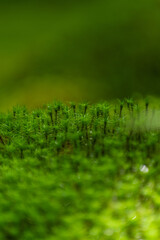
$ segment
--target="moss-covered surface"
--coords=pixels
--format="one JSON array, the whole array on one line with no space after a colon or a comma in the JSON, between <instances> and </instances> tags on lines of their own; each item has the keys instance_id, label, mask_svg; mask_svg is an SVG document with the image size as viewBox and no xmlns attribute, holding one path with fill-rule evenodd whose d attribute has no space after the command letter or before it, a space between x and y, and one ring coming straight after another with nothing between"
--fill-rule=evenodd
<instances>
[{"instance_id":1,"label":"moss-covered surface","mask_svg":"<svg viewBox=\"0 0 160 240\"><path fill-rule=\"evenodd\" d=\"M159 212L160 208L160 168L159 163L160 159L159 150L160 143L159 116L158 104L153 106L147 100L137 103L131 99L114 103L102 103L91 105L86 103L78 104L73 103L67 104L56 102L31 112L24 107L16 107L9 113L0 115L0 239L24 240L119 240L139 239L148 240L160 240L160 216Z\"/></svg>"}]
</instances>

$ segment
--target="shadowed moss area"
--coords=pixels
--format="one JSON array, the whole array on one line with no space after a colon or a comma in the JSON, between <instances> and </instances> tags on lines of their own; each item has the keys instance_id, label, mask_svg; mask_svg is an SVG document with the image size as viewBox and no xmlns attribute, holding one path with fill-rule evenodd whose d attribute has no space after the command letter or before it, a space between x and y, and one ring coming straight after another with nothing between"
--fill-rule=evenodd
<instances>
[{"instance_id":1,"label":"shadowed moss area","mask_svg":"<svg viewBox=\"0 0 160 240\"><path fill-rule=\"evenodd\" d=\"M128 97L128 99L111 102L105 102L94 104L72 102L67 104L60 102L55 102L30 111L25 107L14 107L9 113L0 113L0 235L0 239L8 239L33 240L38 239L55 240L67 239L74 240L121 239L126 240L131 239L160 240L159 228L160 220L158 212L160 205L159 190L159 146L160 142L159 121L159 100L149 99L136 101Z\"/></svg>"}]
</instances>

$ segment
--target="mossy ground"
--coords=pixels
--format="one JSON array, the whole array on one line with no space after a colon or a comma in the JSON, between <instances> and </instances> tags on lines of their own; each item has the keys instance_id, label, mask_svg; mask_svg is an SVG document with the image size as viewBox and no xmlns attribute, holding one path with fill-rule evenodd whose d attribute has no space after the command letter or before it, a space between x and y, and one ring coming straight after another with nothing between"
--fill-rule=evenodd
<instances>
[{"instance_id":1,"label":"mossy ground","mask_svg":"<svg viewBox=\"0 0 160 240\"><path fill-rule=\"evenodd\" d=\"M72 103L64 104L56 102L30 112L24 107L16 107L9 113L0 115L0 239L27 240L115 240L141 239L146 240L160 240L160 217L159 213L160 207L160 164L160 149L159 106L146 101L135 102L131 98L127 100L109 104L110 103L89 104L85 103L79 104Z\"/></svg>"}]
</instances>

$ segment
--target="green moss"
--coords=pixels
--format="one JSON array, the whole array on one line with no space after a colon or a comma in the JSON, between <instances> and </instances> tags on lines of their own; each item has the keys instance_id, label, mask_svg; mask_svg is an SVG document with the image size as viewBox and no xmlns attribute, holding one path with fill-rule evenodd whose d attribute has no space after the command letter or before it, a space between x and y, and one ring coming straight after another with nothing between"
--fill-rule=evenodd
<instances>
[{"instance_id":1,"label":"green moss","mask_svg":"<svg viewBox=\"0 0 160 240\"><path fill-rule=\"evenodd\" d=\"M86 103L78 104L65 104L57 102L29 112L25 107L15 107L12 112L5 114L0 114L0 239L45 240L59 240L63 239L78 240L133 239L160 240L159 226L160 222L159 211L160 205L159 168L159 160L160 130L158 104L153 106L148 100L137 102L129 99L112 104L108 103L99 103L94 105Z\"/></svg>"}]
</instances>

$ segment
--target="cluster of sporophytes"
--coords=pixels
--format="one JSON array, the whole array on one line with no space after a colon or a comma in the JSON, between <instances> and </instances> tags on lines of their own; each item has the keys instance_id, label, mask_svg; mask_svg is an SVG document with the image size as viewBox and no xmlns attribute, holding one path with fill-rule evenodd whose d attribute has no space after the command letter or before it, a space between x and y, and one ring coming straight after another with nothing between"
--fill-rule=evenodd
<instances>
[{"instance_id":1,"label":"cluster of sporophytes","mask_svg":"<svg viewBox=\"0 0 160 240\"><path fill-rule=\"evenodd\" d=\"M115 103L106 102L95 104L82 103L78 104L73 103L67 104L57 102L47 105L40 109L29 111L24 107L16 107L10 112L0 114L0 239L27 240L60 240L64 239L68 240L113 240L120 239L124 240L133 239L160 240L160 217L158 213L160 208L159 164L160 128L159 121L160 113L158 109L158 104L154 106L147 101L136 102L131 99L126 99Z\"/></svg>"}]
</instances>

